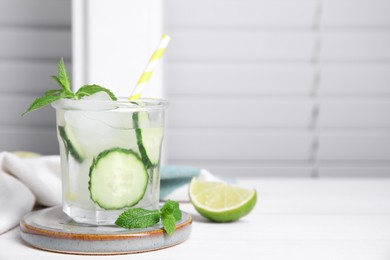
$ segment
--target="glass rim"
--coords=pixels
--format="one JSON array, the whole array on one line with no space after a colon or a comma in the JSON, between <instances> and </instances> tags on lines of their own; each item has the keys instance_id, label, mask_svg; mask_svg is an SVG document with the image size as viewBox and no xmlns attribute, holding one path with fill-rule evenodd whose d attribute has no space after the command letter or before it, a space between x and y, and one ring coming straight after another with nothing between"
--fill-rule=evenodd
<instances>
[{"instance_id":1,"label":"glass rim","mask_svg":"<svg viewBox=\"0 0 390 260\"><path fill-rule=\"evenodd\" d=\"M119 108L123 108L129 111L141 111L162 110L170 104L167 100L159 98L141 98L135 101L129 101L127 97L118 97L118 100L77 100L64 98L56 101L51 104L52 107L56 109L82 111L98 111L102 110L105 111L110 110L114 110Z\"/></svg>"}]
</instances>

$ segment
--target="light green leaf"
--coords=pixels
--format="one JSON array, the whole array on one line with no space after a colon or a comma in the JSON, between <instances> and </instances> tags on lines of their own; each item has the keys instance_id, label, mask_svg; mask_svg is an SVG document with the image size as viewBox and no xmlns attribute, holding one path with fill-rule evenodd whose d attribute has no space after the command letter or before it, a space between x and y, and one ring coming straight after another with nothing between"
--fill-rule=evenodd
<instances>
[{"instance_id":1,"label":"light green leaf","mask_svg":"<svg viewBox=\"0 0 390 260\"><path fill-rule=\"evenodd\" d=\"M172 215L173 213L173 206L171 202L173 202L169 200L162 206L161 210L161 214L166 215Z\"/></svg>"},{"instance_id":2,"label":"light green leaf","mask_svg":"<svg viewBox=\"0 0 390 260\"><path fill-rule=\"evenodd\" d=\"M182 215L182 213L179 207L179 203L175 201L169 200L168 199L161 209L161 213L167 215L172 215L175 217L176 221L179 221L181 219Z\"/></svg>"},{"instance_id":3,"label":"light green leaf","mask_svg":"<svg viewBox=\"0 0 390 260\"><path fill-rule=\"evenodd\" d=\"M64 90L61 92L61 96L62 98L75 99L75 95L74 93L69 91Z\"/></svg>"},{"instance_id":4,"label":"light green leaf","mask_svg":"<svg viewBox=\"0 0 390 260\"><path fill-rule=\"evenodd\" d=\"M93 85L85 85L80 88L75 94L76 99L81 99L82 97L91 95L96 93L102 91L108 94L112 100L117 100L116 96L108 89L95 84Z\"/></svg>"},{"instance_id":5,"label":"light green leaf","mask_svg":"<svg viewBox=\"0 0 390 260\"><path fill-rule=\"evenodd\" d=\"M164 230L170 235L175 231L176 227L176 220L174 216L172 215L161 215L161 219Z\"/></svg>"},{"instance_id":6,"label":"light green leaf","mask_svg":"<svg viewBox=\"0 0 390 260\"><path fill-rule=\"evenodd\" d=\"M132 208L122 213L118 218L115 223L118 226L131 229L132 228L143 228L152 226L159 222L160 216L160 212L157 210L148 210L140 208Z\"/></svg>"},{"instance_id":7,"label":"light green leaf","mask_svg":"<svg viewBox=\"0 0 390 260\"><path fill-rule=\"evenodd\" d=\"M52 76L64 89L71 92L71 88L69 87L71 86L69 76L66 70L65 64L63 59L62 57L58 64L58 77Z\"/></svg>"},{"instance_id":8,"label":"light green leaf","mask_svg":"<svg viewBox=\"0 0 390 260\"><path fill-rule=\"evenodd\" d=\"M57 76L53 75L50 77L55 80L59 85L61 87L64 89L64 86L63 85Z\"/></svg>"},{"instance_id":9,"label":"light green leaf","mask_svg":"<svg viewBox=\"0 0 390 260\"><path fill-rule=\"evenodd\" d=\"M60 89L57 89L53 90L49 90L44 93L44 96L52 96L59 95L65 90Z\"/></svg>"},{"instance_id":10,"label":"light green leaf","mask_svg":"<svg viewBox=\"0 0 390 260\"><path fill-rule=\"evenodd\" d=\"M62 98L61 95L57 95L62 92L61 91L61 89L59 93L58 90L51 90L46 92L44 92L46 93L42 96L34 100L32 104L30 106L22 115L22 116L32 111L40 108L49 104Z\"/></svg>"},{"instance_id":11,"label":"light green leaf","mask_svg":"<svg viewBox=\"0 0 390 260\"><path fill-rule=\"evenodd\" d=\"M182 212L179 207L179 203L174 201L172 201L173 205L173 211L172 215L175 217L176 221L177 221L181 220L182 216Z\"/></svg>"}]
</instances>

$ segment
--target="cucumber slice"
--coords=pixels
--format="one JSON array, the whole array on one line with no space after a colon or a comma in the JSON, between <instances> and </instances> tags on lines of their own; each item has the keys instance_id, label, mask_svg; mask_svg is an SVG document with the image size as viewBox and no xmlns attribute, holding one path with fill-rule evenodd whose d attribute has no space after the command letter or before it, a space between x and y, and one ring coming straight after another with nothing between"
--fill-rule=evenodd
<instances>
[{"instance_id":1,"label":"cucumber slice","mask_svg":"<svg viewBox=\"0 0 390 260\"><path fill-rule=\"evenodd\" d=\"M143 197L145 193L149 177L144 165L138 155L131 150L115 147L102 152L94 159L89 173L90 179L89 184L90 198L102 208L107 209L119 209L132 206L138 203Z\"/></svg>"},{"instance_id":2,"label":"cucumber slice","mask_svg":"<svg viewBox=\"0 0 390 260\"><path fill-rule=\"evenodd\" d=\"M64 143L66 148L76 161L80 163L83 161L85 156L83 150L80 145L73 132L72 128L68 126L62 127L64 126L59 126L58 129L59 134L61 137Z\"/></svg>"},{"instance_id":3,"label":"cucumber slice","mask_svg":"<svg viewBox=\"0 0 390 260\"><path fill-rule=\"evenodd\" d=\"M164 132L163 128L151 128L150 118L147 112L139 112L133 114L133 118L134 124L136 128L135 130L137 139L137 143L141 156L143 162L147 168L151 168L155 166L159 163L160 159L160 154L163 137Z\"/></svg>"}]
</instances>

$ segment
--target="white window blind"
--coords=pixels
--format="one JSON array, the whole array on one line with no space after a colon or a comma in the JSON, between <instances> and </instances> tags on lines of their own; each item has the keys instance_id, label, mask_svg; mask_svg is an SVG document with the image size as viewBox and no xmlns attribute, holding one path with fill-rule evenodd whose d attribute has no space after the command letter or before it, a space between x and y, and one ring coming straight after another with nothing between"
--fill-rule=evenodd
<instances>
[{"instance_id":1,"label":"white window blind","mask_svg":"<svg viewBox=\"0 0 390 260\"><path fill-rule=\"evenodd\" d=\"M166 31L173 37L166 59L164 87L170 101L167 141L167 158L169 163L201 166L220 174L231 175L276 176L390 176L390 1L378 0L207 0L164 0Z\"/></svg>"},{"instance_id":2,"label":"white window blind","mask_svg":"<svg viewBox=\"0 0 390 260\"><path fill-rule=\"evenodd\" d=\"M54 109L48 107L21 117L21 115L33 100L47 90L55 88L57 84L49 77L56 74L56 65L60 57L64 58L69 70L71 70L71 9L70 0L0 0L0 151L7 151L24 150L48 154L58 153L55 125L55 114Z\"/></svg>"}]
</instances>

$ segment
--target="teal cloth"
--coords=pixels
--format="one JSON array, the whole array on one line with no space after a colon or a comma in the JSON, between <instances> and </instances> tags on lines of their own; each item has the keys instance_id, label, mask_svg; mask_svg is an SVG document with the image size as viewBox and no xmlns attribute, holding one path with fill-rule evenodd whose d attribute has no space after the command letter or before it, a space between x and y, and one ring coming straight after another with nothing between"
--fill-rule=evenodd
<instances>
[{"instance_id":1,"label":"teal cloth","mask_svg":"<svg viewBox=\"0 0 390 260\"><path fill-rule=\"evenodd\" d=\"M160 199L165 197L172 192L178 188L190 182L191 178L199 175L201 171L201 168L181 166L162 166L160 170Z\"/></svg>"}]
</instances>

